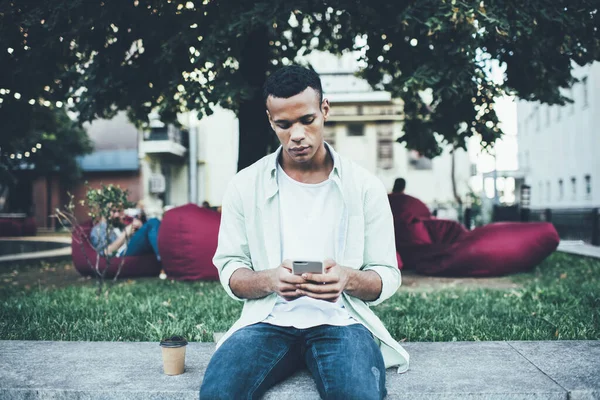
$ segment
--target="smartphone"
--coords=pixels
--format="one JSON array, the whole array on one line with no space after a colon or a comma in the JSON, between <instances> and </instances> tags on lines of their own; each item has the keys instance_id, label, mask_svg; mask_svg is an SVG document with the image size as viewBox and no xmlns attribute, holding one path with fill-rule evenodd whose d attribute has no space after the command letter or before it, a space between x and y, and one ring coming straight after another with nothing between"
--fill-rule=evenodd
<instances>
[{"instance_id":1,"label":"smartphone","mask_svg":"<svg viewBox=\"0 0 600 400\"><path fill-rule=\"evenodd\" d=\"M304 273L316 273L320 274L324 273L323 268L323 263L319 261L293 261L292 272L295 275L300 275Z\"/></svg>"}]
</instances>

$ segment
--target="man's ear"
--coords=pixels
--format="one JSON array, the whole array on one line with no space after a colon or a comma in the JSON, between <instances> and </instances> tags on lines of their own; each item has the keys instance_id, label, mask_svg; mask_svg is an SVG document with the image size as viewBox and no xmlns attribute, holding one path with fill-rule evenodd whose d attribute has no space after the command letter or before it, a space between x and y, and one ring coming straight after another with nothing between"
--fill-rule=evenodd
<instances>
[{"instance_id":1,"label":"man's ear","mask_svg":"<svg viewBox=\"0 0 600 400\"><path fill-rule=\"evenodd\" d=\"M275 131L275 128L270 114L268 110L266 110L267 118L268 116L269 123L273 131Z\"/></svg>"},{"instance_id":2,"label":"man's ear","mask_svg":"<svg viewBox=\"0 0 600 400\"><path fill-rule=\"evenodd\" d=\"M321 111L325 121L329 117L330 107L330 105L328 99L324 98L321 104Z\"/></svg>"}]
</instances>

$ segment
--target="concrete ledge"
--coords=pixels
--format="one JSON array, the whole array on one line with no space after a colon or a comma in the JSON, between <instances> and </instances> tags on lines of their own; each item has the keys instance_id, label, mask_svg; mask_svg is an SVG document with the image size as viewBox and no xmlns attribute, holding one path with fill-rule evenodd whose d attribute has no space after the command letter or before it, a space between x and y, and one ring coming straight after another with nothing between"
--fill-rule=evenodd
<instances>
[{"instance_id":1,"label":"concrete ledge","mask_svg":"<svg viewBox=\"0 0 600 400\"><path fill-rule=\"evenodd\" d=\"M553 341L549 342L465 342L443 343L403 343L411 357L411 369L406 374L398 375L393 368L387 370L388 399L565 399L600 399L600 341ZM0 341L0 400L38 399L197 399L204 372L214 349L214 343L189 343L186 356L186 373L178 376L163 375L160 346L153 342L74 342ZM270 399L319 399L318 393L310 375L305 370L300 372L270 390L264 398ZM224 386L230 377L223 377Z\"/></svg>"},{"instance_id":2,"label":"concrete ledge","mask_svg":"<svg viewBox=\"0 0 600 400\"><path fill-rule=\"evenodd\" d=\"M561 241L558 246L557 251L578 255L596 258L600 258L600 246L595 246L585 243L581 241Z\"/></svg>"},{"instance_id":3,"label":"concrete ledge","mask_svg":"<svg viewBox=\"0 0 600 400\"><path fill-rule=\"evenodd\" d=\"M65 244L65 246L63 247L50 250L46 250L24 253L17 253L0 256L0 263L12 262L25 260L38 259L44 258L44 259L69 256L71 255L71 237L62 237L58 236L54 237L33 236L31 237L6 237L0 238L0 241L36 242L48 242Z\"/></svg>"}]
</instances>

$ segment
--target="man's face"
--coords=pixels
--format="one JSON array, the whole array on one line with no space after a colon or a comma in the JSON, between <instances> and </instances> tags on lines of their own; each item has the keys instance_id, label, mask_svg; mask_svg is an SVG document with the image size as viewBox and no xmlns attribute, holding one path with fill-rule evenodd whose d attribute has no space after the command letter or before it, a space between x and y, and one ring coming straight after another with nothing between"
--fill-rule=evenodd
<instances>
[{"instance_id":1,"label":"man's face","mask_svg":"<svg viewBox=\"0 0 600 400\"><path fill-rule=\"evenodd\" d=\"M117 209L112 209L111 212L110 217L112 225L117 227L122 225L124 221L122 221L124 216L122 211Z\"/></svg>"},{"instance_id":2,"label":"man's face","mask_svg":"<svg viewBox=\"0 0 600 400\"><path fill-rule=\"evenodd\" d=\"M321 104L318 92L309 87L302 92L289 98L280 98L269 96L267 100L267 112L270 123L278 138L283 148L283 154L284 160L301 164L310 162L319 149L323 146L323 137L324 123L328 116L329 110L329 102L325 99Z\"/></svg>"}]
</instances>

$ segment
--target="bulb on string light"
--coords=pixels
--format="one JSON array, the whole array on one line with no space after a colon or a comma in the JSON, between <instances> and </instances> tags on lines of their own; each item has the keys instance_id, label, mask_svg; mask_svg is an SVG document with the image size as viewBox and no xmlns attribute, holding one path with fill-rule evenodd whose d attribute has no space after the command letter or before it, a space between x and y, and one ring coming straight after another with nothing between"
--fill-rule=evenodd
<instances>
[{"instance_id":1,"label":"bulb on string light","mask_svg":"<svg viewBox=\"0 0 600 400\"><path fill-rule=\"evenodd\" d=\"M29 157L30 155L30 153L28 152L26 152L24 153L25 157Z\"/></svg>"},{"instance_id":2,"label":"bulb on string light","mask_svg":"<svg viewBox=\"0 0 600 400\"><path fill-rule=\"evenodd\" d=\"M37 149L38 148L33 147L31 150L32 153L36 153Z\"/></svg>"},{"instance_id":3,"label":"bulb on string light","mask_svg":"<svg viewBox=\"0 0 600 400\"><path fill-rule=\"evenodd\" d=\"M17 159L22 159L22 155L20 153L18 154L17 155Z\"/></svg>"},{"instance_id":4,"label":"bulb on string light","mask_svg":"<svg viewBox=\"0 0 600 400\"><path fill-rule=\"evenodd\" d=\"M36 146L37 149L41 149L42 145L39 143L37 143Z\"/></svg>"}]
</instances>

